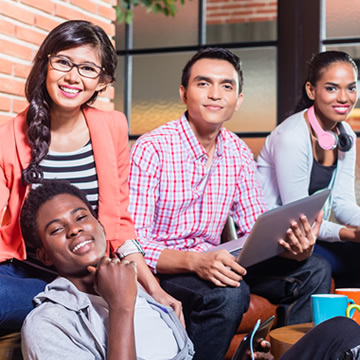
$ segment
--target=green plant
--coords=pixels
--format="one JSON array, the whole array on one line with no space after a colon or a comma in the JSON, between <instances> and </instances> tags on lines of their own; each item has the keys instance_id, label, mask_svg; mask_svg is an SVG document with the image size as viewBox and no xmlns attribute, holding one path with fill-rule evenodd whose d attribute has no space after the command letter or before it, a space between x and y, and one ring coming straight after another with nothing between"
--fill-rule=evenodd
<instances>
[{"instance_id":1,"label":"green plant","mask_svg":"<svg viewBox=\"0 0 360 360\"><path fill-rule=\"evenodd\" d=\"M147 12L160 13L166 16L174 16L177 11L177 7L175 3L179 1L181 5L184 5L185 0L118 0L122 4L115 6L117 21L120 23L126 22L126 23L130 24L134 16L133 8L139 5L144 6L147 10Z\"/></svg>"}]
</instances>

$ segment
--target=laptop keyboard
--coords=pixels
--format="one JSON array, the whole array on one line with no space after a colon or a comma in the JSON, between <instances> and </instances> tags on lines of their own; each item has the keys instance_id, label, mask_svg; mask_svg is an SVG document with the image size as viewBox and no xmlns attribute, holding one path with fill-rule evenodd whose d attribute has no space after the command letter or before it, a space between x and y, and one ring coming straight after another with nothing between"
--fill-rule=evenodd
<instances>
[{"instance_id":1,"label":"laptop keyboard","mask_svg":"<svg viewBox=\"0 0 360 360\"><path fill-rule=\"evenodd\" d=\"M230 254L237 258L240 253L242 249L243 248L240 248L236 249L230 252Z\"/></svg>"}]
</instances>

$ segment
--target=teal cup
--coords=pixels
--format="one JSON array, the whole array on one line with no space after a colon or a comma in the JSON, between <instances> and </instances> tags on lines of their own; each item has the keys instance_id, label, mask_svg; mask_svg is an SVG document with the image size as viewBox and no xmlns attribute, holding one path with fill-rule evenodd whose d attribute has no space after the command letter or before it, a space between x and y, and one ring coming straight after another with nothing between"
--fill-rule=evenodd
<instances>
[{"instance_id":1,"label":"teal cup","mask_svg":"<svg viewBox=\"0 0 360 360\"><path fill-rule=\"evenodd\" d=\"M349 303L354 304L353 300L348 298L346 295L330 294L315 294L311 296L311 302L312 318L315 326L324 321L334 317L341 316L346 316L346 311Z\"/></svg>"}]
</instances>

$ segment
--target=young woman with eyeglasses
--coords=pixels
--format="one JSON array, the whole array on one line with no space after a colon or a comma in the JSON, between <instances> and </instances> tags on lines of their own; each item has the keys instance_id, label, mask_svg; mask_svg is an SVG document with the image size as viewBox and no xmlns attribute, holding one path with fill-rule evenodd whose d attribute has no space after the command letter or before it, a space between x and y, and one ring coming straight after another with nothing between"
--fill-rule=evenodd
<instances>
[{"instance_id":1,"label":"young woman with eyeglasses","mask_svg":"<svg viewBox=\"0 0 360 360\"><path fill-rule=\"evenodd\" d=\"M116 53L107 35L101 28L86 21L73 20L62 23L50 32L38 50L26 84L26 95L29 105L23 112L0 127L0 310L0 332L19 330L24 318L32 308L32 298L44 289L45 285L55 277L56 273L41 267L37 261L35 252L31 248L26 249L20 232L19 219L22 204L29 189L40 184L45 179L64 179L85 191L89 200L106 230L108 252L136 262L138 266L139 281L157 301L172 306L181 317L181 304L163 291L143 260L142 251L136 240L136 236L131 218L127 210L128 202L128 130L126 118L122 113L115 111L107 112L98 110L90 106L95 100L98 94L114 81L117 62ZM78 244L82 252L86 252L91 243L91 239Z\"/></svg>"}]
</instances>

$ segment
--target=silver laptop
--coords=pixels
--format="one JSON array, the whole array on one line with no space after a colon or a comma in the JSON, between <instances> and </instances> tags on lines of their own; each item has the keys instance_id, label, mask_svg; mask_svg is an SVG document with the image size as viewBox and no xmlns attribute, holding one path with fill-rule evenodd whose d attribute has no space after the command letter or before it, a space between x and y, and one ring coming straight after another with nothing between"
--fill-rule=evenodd
<instances>
[{"instance_id":1,"label":"silver laptop","mask_svg":"<svg viewBox=\"0 0 360 360\"><path fill-rule=\"evenodd\" d=\"M286 236L286 232L293 220L298 221L302 214L306 215L309 222L312 225L332 190L326 189L312 195L265 212L259 216L250 234L240 238L217 246L207 251L212 251L222 249L226 249L237 258L237 262L245 268L280 254L285 250L277 242Z\"/></svg>"}]
</instances>

